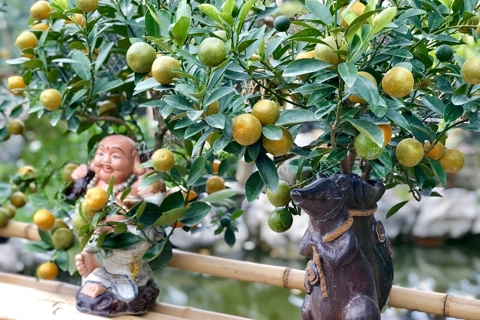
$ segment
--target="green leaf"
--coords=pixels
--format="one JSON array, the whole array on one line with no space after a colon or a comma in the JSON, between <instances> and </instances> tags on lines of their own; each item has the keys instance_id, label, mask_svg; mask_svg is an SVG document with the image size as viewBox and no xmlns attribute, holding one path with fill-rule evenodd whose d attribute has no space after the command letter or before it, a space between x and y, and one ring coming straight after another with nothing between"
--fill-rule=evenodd
<instances>
[{"instance_id":1,"label":"green leaf","mask_svg":"<svg viewBox=\"0 0 480 320\"><path fill-rule=\"evenodd\" d=\"M322 3L316 0L308 0L304 2L306 6L314 16L320 20L324 25L332 25L334 21L333 17L330 13L330 10Z\"/></svg>"},{"instance_id":2,"label":"green leaf","mask_svg":"<svg viewBox=\"0 0 480 320\"><path fill-rule=\"evenodd\" d=\"M398 203L391 208L387 213L386 217L387 219L393 215L401 209L409 200L405 200L407 201L403 201L399 203Z\"/></svg>"},{"instance_id":3,"label":"green leaf","mask_svg":"<svg viewBox=\"0 0 480 320\"><path fill-rule=\"evenodd\" d=\"M183 46L188 36L188 32L190 27L191 18L186 16L182 16L175 24L172 29L172 34L175 40L179 46Z\"/></svg>"},{"instance_id":4,"label":"green leaf","mask_svg":"<svg viewBox=\"0 0 480 320\"><path fill-rule=\"evenodd\" d=\"M95 72L97 72L101 67L104 63L109 54L111 49L115 43L116 42L110 42L106 47L102 48L102 49L95 62Z\"/></svg>"},{"instance_id":5,"label":"green leaf","mask_svg":"<svg viewBox=\"0 0 480 320\"><path fill-rule=\"evenodd\" d=\"M232 26L233 26L234 22L233 18L232 18L231 14L221 12L218 14L220 18L228 24Z\"/></svg>"},{"instance_id":6,"label":"green leaf","mask_svg":"<svg viewBox=\"0 0 480 320\"><path fill-rule=\"evenodd\" d=\"M178 4L177 9L175 13L175 21L177 21L177 22L183 18L184 17L191 18L191 10L190 6L187 2L187 0L181 0Z\"/></svg>"},{"instance_id":7,"label":"green leaf","mask_svg":"<svg viewBox=\"0 0 480 320\"><path fill-rule=\"evenodd\" d=\"M44 242L52 248L54 248L54 246L51 238L51 234L49 232L38 229L38 233L42 241Z\"/></svg>"},{"instance_id":8,"label":"green leaf","mask_svg":"<svg viewBox=\"0 0 480 320\"><path fill-rule=\"evenodd\" d=\"M67 120L67 124L68 128L71 132L76 132L80 126L80 121L78 117L74 116L72 116Z\"/></svg>"},{"instance_id":9,"label":"green leaf","mask_svg":"<svg viewBox=\"0 0 480 320\"><path fill-rule=\"evenodd\" d=\"M316 38L322 37L323 39L323 34L319 30L312 28L308 28L299 31L292 35L287 38L290 40L304 41L308 39L315 40L319 40Z\"/></svg>"},{"instance_id":10,"label":"green leaf","mask_svg":"<svg viewBox=\"0 0 480 320\"><path fill-rule=\"evenodd\" d=\"M389 7L385 9L379 13L377 19L376 17L377 23L373 25L371 32L374 34L378 33L385 28L386 25L392 21L395 16L397 8L394 5L393 7Z\"/></svg>"},{"instance_id":11,"label":"green leaf","mask_svg":"<svg viewBox=\"0 0 480 320\"><path fill-rule=\"evenodd\" d=\"M161 38L161 32L160 25L158 19L158 17L152 6L148 6L149 11L148 9L145 13L145 28L149 36L157 38Z\"/></svg>"},{"instance_id":12,"label":"green leaf","mask_svg":"<svg viewBox=\"0 0 480 320\"><path fill-rule=\"evenodd\" d=\"M379 147L383 147L384 142L384 138L382 130L375 124L369 121L360 119L348 119L347 121L353 125L358 131L362 133L366 136L371 140L375 142Z\"/></svg>"},{"instance_id":13,"label":"green leaf","mask_svg":"<svg viewBox=\"0 0 480 320\"><path fill-rule=\"evenodd\" d=\"M32 194L28 195L29 202L33 204L35 207L39 208L44 207L48 207L50 203L50 201L46 195L38 193L39 194Z\"/></svg>"},{"instance_id":14,"label":"green leaf","mask_svg":"<svg viewBox=\"0 0 480 320\"><path fill-rule=\"evenodd\" d=\"M180 96L168 95L170 96L165 97L164 101L168 104L178 109L182 110L186 110L186 111L194 109L192 103Z\"/></svg>"},{"instance_id":15,"label":"green leaf","mask_svg":"<svg viewBox=\"0 0 480 320\"><path fill-rule=\"evenodd\" d=\"M384 100L380 97L377 86L371 81L365 77L361 76L358 76L353 86L348 88L348 92L356 95L365 100L370 106L370 107L376 116L380 117L384 116L387 111L387 107Z\"/></svg>"},{"instance_id":16,"label":"green leaf","mask_svg":"<svg viewBox=\"0 0 480 320\"><path fill-rule=\"evenodd\" d=\"M242 193L241 191L237 190L228 189L225 189L218 191L211 194L206 197L201 199L200 201L205 202L213 203L220 202L231 197Z\"/></svg>"},{"instance_id":17,"label":"green leaf","mask_svg":"<svg viewBox=\"0 0 480 320\"><path fill-rule=\"evenodd\" d=\"M105 238L101 246L102 249L108 249L106 250L116 249L120 249L129 247L144 240L140 237L137 235L130 233L123 233L116 235L112 233L109 233Z\"/></svg>"},{"instance_id":18,"label":"green leaf","mask_svg":"<svg viewBox=\"0 0 480 320\"><path fill-rule=\"evenodd\" d=\"M62 9L66 11L69 9L68 6L68 1L66 0L55 0L56 5L57 5Z\"/></svg>"},{"instance_id":19,"label":"green leaf","mask_svg":"<svg viewBox=\"0 0 480 320\"><path fill-rule=\"evenodd\" d=\"M295 60L289 64L287 66L283 72L283 77L288 77L292 76L292 77L305 74L309 74L315 72L326 69L332 66L332 65L326 62L316 59L298 59L300 60Z\"/></svg>"},{"instance_id":20,"label":"green leaf","mask_svg":"<svg viewBox=\"0 0 480 320\"><path fill-rule=\"evenodd\" d=\"M234 92L236 90L232 87L228 86L229 87L220 87L218 88L209 95L205 96L207 97L204 102L204 105L209 105L217 100L218 100L227 95Z\"/></svg>"},{"instance_id":21,"label":"green leaf","mask_svg":"<svg viewBox=\"0 0 480 320\"><path fill-rule=\"evenodd\" d=\"M124 84L122 80L118 79L112 80L110 80L106 78L101 78L101 79L95 82L92 94L94 95L115 89L123 85Z\"/></svg>"},{"instance_id":22,"label":"green leaf","mask_svg":"<svg viewBox=\"0 0 480 320\"><path fill-rule=\"evenodd\" d=\"M316 114L309 110L297 109L290 109L286 110L282 110L279 118L275 124L279 126L290 126L301 123L308 122L317 121Z\"/></svg>"},{"instance_id":23,"label":"green leaf","mask_svg":"<svg viewBox=\"0 0 480 320\"><path fill-rule=\"evenodd\" d=\"M358 71L356 66L352 63L342 63L338 65L337 70L347 86L349 87L353 86L356 81Z\"/></svg>"},{"instance_id":24,"label":"green leaf","mask_svg":"<svg viewBox=\"0 0 480 320\"><path fill-rule=\"evenodd\" d=\"M147 206L147 202L142 202L137 208L135 212L135 214L136 218L140 221L141 218Z\"/></svg>"},{"instance_id":25,"label":"green leaf","mask_svg":"<svg viewBox=\"0 0 480 320\"><path fill-rule=\"evenodd\" d=\"M24 249L24 251L28 251L41 253L45 253L52 249L52 247L46 243L42 241L43 242L37 242L29 243L25 244Z\"/></svg>"},{"instance_id":26,"label":"green leaf","mask_svg":"<svg viewBox=\"0 0 480 320\"><path fill-rule=\"evenodd\" d=\"M190 153L191 157L194 157L199 149L203 146L205 141L206 141L213 131L213 129L209 128L206 130L205 130L201 137L198 140L193 148L192 148ZM187 152L189 151L187 150L186 150Z\"/></svg>"},{"instance_id":27,"label":"green leaf","mask_svg":"<svg viewBox=\"0 0 480 320\"><path fill-rule=\"evenodd\" d=\"M52 256L51 260L55 262L59 268L61 270L66 272L68 269L68 255L66 250L62 249L57 249L53 255Z\"/></svg>"},{"instance_id":28,"label":"green leaf","mask_svg":"<svg viewBox=\"0 0 480 320\"><path fill-rule=\"evenodd\" d=\"M155 227L168 226L172 224L180 218L187 212L187 208L177 208L166 212L156 220L152 227Z\"/></svg>"},{"instance_id":29,"label":"green leaf","mask_svg":"<svg viewBox=\"0 0 480 320\"><path fill-rule=\"evenodd\" d=\"M250 46L254 43L257 42L257 39L248 39L239 43L237 47L237 51L240 53L244 51Z\"/></svg>"},{"instance_id":30,"label":"green leaf","mask_svg":"<svg viewBox=\"0 0 480 320\"><path fill-rule=\"evenodd\" d=\"M127 228L126 224L122 222L119 222L115 225L113 233L117 234L121 234L122 233L127 232L128 229Z\"/></svg>"},{"instance_id":31,"label":"green leaf","mask_svg":"<svg viewBox=\"0 0 480 320\"><path fill-rule=\"evenodd\" d=\"M445 171L439 162L439 161L433 159L429 157L426 157L429 163L431 168L432 168L433 172L441 186L444 187L445 187L447 179L447 175Z\"/></svg>"},{"instance_id":32,"label":"green leaf","mask_svg":"<svg viewBox=\"0 0 480 320\"><path fill-rule=\"evenodd\" d=\"M282 137L282 131L280 127L273 125L269 125L262 127L262 134L267 138L271 140L280 140Z\"/></svg>"},{"instance_id":33,"label":"green leaf","mask_svg":"<svg viewBox=\"0 0 480 320\"><path fill-rule=\"evenodd\" d=\"M151 185L157 181L158 180L162 178L162 174L158 173L154 173L148 176L143 176L141 181L140 184L139 188L143 188ZM151 166L151 161L150 163L150 168Z\"/></svg>"},{"instance_id":34,"label":"green leaf","mask_svg":"<svg viewBox=\"0 0 480 320\"><path fill-rule=\"evenodd\" d=\"M223 6L222 11L222 12L227 13L231 15L232 15L233 10L235 5L235 0L226 0Z\"/></svg>"},{"instance_id":35,"label":"green leaf","mask_svg":"<svg viewBox=\"0 0 480 320\"><path fill-rule=\"evenodd\" d=\"M168 265L168 264L171 260L173 256L171 243L166 239L165 244L161 254L155 259L149 262L150 267L154 270L159 270L163 268Z\"/></svg>"},{"instance_id":36,"label":"green leaf","mask_svg":"<svg viewBox=\"0 0 480 320\"><path fill-rule=\"evenodd\" d=\"M74 275L77 271L76 264L76 256L81 252L80 247L79 241L77 237L76 238L75 236L73 245L67 250L68 258L68 270L67 270L70 275Z\"/></svg>"},{"instance_id":37,"label":"green leaf","mask_svg":"<svg viewBox=\"0 0 480 320\"><path fill-rule=\"evenodd\" d=\"M240 9L239 12L236 23L236 30L238 34L241 34L244 22L250 11L253 6L254 2L253 0L249 0L243 4Z\"/></svg>"},{"instance_id":38,"label":"green leaf","mask_svg":"<svg viewBox=\"0 0 480 320\"><path fill-rule=\"evenodd\" d=\"M143 263L144 262L148 262L153 260L157 258L163 251L165 243L165 241L161 241L153 246L146 252L142 258Z\"/></svg>"},{"instance_id":39,"label":"green leaf","mask_svg":"<svg viewBox=\"0 0 480 320\"><path fill-rule=\"evenodd\" d=\"M15 65L22 64L31 60L28 58L15 58L17 59L12 59L6 60L6 63L10 65ZM55 60L51 61L54 62L55 62ZM70 58L69 60L71 60Z\"/></svg>"},{"instance_id":40,"label":"green leaf","mask_svg":"<svg viewBox=\"0 0 480 320\"><path fill-rule=\"evenodd\" d=\"M427 107L432 111L439 115L443 116L444 114L445 107L442 101L436 97L434 96L423 96L422 99L423 104Z\"/></svg>"},{"instance_id":41,"label":"green leaf","mask_svg":"<svg viewBox=\"0 0 480 320\"><path fill-rule=\"evenodd\" d=\"M246 182L245 189L247 201L251 203L257 199L261 193L265 185L258 171L255 171L248 179Z\"/></svg>"},{"instance_id":42,"label":"green leaf","mask_svg":"<svg viewBox=\"0 0 480 320\"><path fill-rule=\"evenodd\" d=\"M160 213L168 210L161 210L159 206L153 203L148 202L144 201L135 205L129 210L127 214L132 217L135 217L136 222L141 224L148 225L152 225L158 218L162 214ZM140 215L136 215L138 210L140 210ZM163 206L163 201L162 204ZM183 201L182 204L183 206Z\"/></svg>"},{"instance_id":43,"label":"green leaf","mask_svg":"<svg viewBox=\"0 0 480 320\"><path fill-rule=\"evenodd\" d=\"M206 160L202 155L194 160L190 169L187 183L187 187L190 187L196 183L199 178L203 175L205 168L205 164Z\"/></svg>"},{"instance_id":44,"label":"green leaf","mask_svg":"<svg viewBox=\"0 0 480 320\"><path fill-rule=\"evenodd\" d=\"M455 121L463 115L464 111L463 107L461 106L454 105L452 102L445 107L444 119L446 123L451 123Z\"/></svg>"},{"instance_id":45,"label":"green leaf","mask_svg":"<svg viewBox=\"0 0 480 320\"><path fill-rule=\"evenodd\" d=\"M200 4L198 7L200 10L213 20L219 23L220 24L222 24L222 22L219 16L219 12L216 7L210 4Z\"/></svg>"},{"instance_id":46,"label":"green leaf","mask_svg":"<svg viewBox=\"0 0 480 320\"><path fill-rule=\"evenodd\" d=\"M386 117L404 129L409 132L412 132L412 130L409 123L402 114L401 114L397 111L393 109L388 109L386 113Z\"/></svg>"},{"instance_id":47,"label":"green leaf","mask_svg":"<svg viewBox=\"0 0 480 320\"><path fill-rule=\"evenodd\" d=\"M83 235L82 236L80 244L80 250L84 250L83 249L90 239L93 234L95 230L91 230L83 234L82 229L86 228L88 231L88 225L85 225L81 227L79 231L79 235Z\"/></svg>"},{"instance_id":48,"label":"green leaf","mask_svg":"<svg viewBox=\"0 0 480 320\"><path fill-rule=\"evenodd\" d=\"M163 212L168 211L174 208L183 208L185 202L181 191L179 191L174 193L167 196L162 202L160 206L160 212Z\"/></svg>"},{"instance_id":49,"label":"green leaf","mask_svg":"<svg viewBox=\"0 0 480 320\"><path fill-rule=\"evenodd\" d=\"M212 207L208 204L204 202L198 201L194 202L192 202L188 208L186 213L185 214L180 220L184 225L188 227L192 227L196 225L202 221L207 215L210 211Z\"/></svg>"},{"instance_id":50,"label":"green leaf","mask_svg":"<svg viewBox=\"0 0 480 320\"><path fill-rule=\"evenodd\" d=\"M225 125L225 116L222 114L214 114L206 117L205 120L211 127L221 129L221 130L224 129Z\"/></svg>"},{"instance_id":51,"label":"green leaf","mask_svg":"<svg viewBox=\"0 0 480 320\"><path fill-rule=\"evenodd\" d=\"M23 65L24 67L28 69L32 69L41 68L43 65L42 61L41 61L38 59L30 59L32 60L25 61Z\"/></svg>"},{"instance_id":52,"label":"green leaf","mask_svg":"<svg viewBox=\"0 0 480 320\"><path fill-rule=\"evenodd\" d=\"M346 156L348 151L346 148L342 147L337 147L337 148L332 150L329 154L326 160L331 162L334 163L338 163L343 160Z\"/></svg>"},{"instance_id":53,"label":"green leaf","mask_svg":"<svg viewBox=\"0 0 480 320\"><path fill-rule=\"evenodd\" d=\"M224 236L224 241L231 247L233 247L236 241L236 239L234 231L230 228L226 228Z\"/></svg>"},{"instance_id":54,"label":"green leaf","mask_svg":"<svg viewBox=\"0 0 480 320\"><path fill-rule=\"evenodd\" d=\"M135 88L133 89L135 90L134 95L153 88L159 86L159 83L152 77L150 78L145 80L137 84Z\"/></svg>"},{"instance_id":55,"label":"green leaf","mask_svg":"<svg viewBox=\"0 0 480 320\"><path fill-rule=\"evenodd\" d=\"M129 187L122 192L120 200L123 201L128 195L131 192L132 188L131 186Z\"/></svg>"},{"instance_id":56,"label":"green leaf","mask_svg":"<svg viewBox=\"0 0 480 320\"><path fill-rule=\"evenodd\" d=\"M269 157L264 154L259 154L256 160L256 165L263 181L272 192L276 192L278 186L279 178L277 170L275 165L273 161Z\"/></svg>"},{"instance_id":57,"label":"green leaf","mask_svg":"<svg viewBox=\"0 0 480 320\"><path fill-rule=\"evenodd\" d=\"M81 79L86 80L90 80L92 75L90 71L90 61L88 57L82 52L77 50L75 50L72 55L72 59L79 63L73 63L72 66L75 72Z\"/></svg>"},{"instance_id":58,"label":"green leaf","mask_svg":"<svg viewBox=\"0 0 480 320\"><path fill-rule=\"evenodd\" d=\"M68 106L70 106L76 102L80 99L84 97L85 97L85 95L88 91L88 90L84 88L76 92L73 97L69 100L69 102ZM68 118L70 117L68 116L67 116Z\"/></svg>"},{"instance_id":59,"label":"green leaf","mask_svg":"<svg viewBox=\"0 0 480 320\"><path fill-rule=\"evenodd\" d=\"M103 243L106 237L109 232L105 231L98 236L97 241L97 246L100 247ZM107 221L107 225L115 226L118 222L112 221L108 222Z\"/></svg>"},{"instance_id":60,"label":"green leaf","mask_svg":"<svg viewBox=\"0 0 480 320\"><path fill-rule=\"evenodd\" d=\"M245 161L248 163L255 161L255 160L258 156L260 151L261 142L262 144L261 140L259 140L253 144L246 147Z\"/></svg>"}]
</instances>

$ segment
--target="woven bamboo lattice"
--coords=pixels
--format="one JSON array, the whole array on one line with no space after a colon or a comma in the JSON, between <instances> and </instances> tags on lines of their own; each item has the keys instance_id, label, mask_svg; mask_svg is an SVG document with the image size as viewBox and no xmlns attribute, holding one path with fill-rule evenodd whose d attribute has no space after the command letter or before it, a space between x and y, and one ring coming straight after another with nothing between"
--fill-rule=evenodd
<instances>
[{"instance_id":1,"label":"woven bamboo lattice","mask_svg":"<svg viewBox=\"0 0 480 320\"><path fill-rule=\"evenodd\" d=\"M87 319L92 316L82 315L75 310L74 293L77 287L53 281L49 282L43 281L38 282L32 278L10 275L0 273L0 302L8 301L0 309L0 319L31 319L23 316L23 312L32 311L34 306L43 312L60 312L51 306L57 306L59 302L63 310L67 309L69 318ZM288 268L214 257L175 250L169 267L226 278L262 283L286 288L304 290L303 283L304 271ZM480 300L457 297L446 293L427 292L397 286L393 286L389 297L388 306L462 319L480 320ZM158 303L156 307L141 318L148 319L202 319L215 320L246 319L192 308L174 306ZM40 239L35 225L11 221L8 225L0 230L0 237L16 237L36 241ZM124 319L133 319L139 317L120 317ZM10 314L3 315L4 312L18 312ZM28 297L32 303L24 301ZM27 311L24 306L29 306Z\"/></svg>"}]
</instances>

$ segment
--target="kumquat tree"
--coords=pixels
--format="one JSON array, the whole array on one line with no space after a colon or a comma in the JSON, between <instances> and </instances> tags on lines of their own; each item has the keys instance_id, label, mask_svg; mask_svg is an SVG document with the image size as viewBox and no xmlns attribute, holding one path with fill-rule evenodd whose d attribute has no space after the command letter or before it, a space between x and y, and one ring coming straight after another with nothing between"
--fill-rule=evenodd
<instances>
[{"instance_id":1,"label":"kumquat tree","mask_svg":"<svg viewBox=\"0 0 480 320\"><path fill-rule=\"evenodd\" d=\"M405 183L415 199L438 195L433 188L446 185L447 173L457 173L465 165L462 151L444 148L450 129L480 130L480 67L478 6L475 0L295 1L290 2L222 0L135 1L125 0L52 0L36 2L30 9L30 22L15 40L22 54L7 61L18 72L4 83L11 94L3 95L0 111L6 121L0 132L2 140L23 132L23 123L17 118L26 109L30 117L48 118L51 125L66 124L70 135L89 133L88 149L92 156L98 142L109 134L127 135L141 146L143 167L150 171L142 179L141 186L149 186L160 179L166 184L167 194L161 205L139 202L128 213L111 201L112 183L106 194L92 195L100 205L80 205L67 199L65 192L72 189L71 172L80 164L57 164L54 170L25 168L14 176L1 201L0 222L3 227L16 209L29 201L38 210L34 217L43 241L29 245L33 251L53 252L52 261L63 271L75 272L74 256L87 243L97 226L114 226L114 232L101 235L97 244L106 249L125 247L139 241L124 222L101 222L113 212L123 215L140 230L148 225L168 230L162 240L154 243L142 259L157 268L166 265L172 255L171 235L178 229L192 230L209 214L215 227L201 231L223 234L227 244L233 245L241 214L237 196L243 193L247 201L254 202L263 191L276 208L269 217L269 225L276 232L286 231L302 210L290 199L290 190L307 185L320 173L327 176L338 173L357 174L364 180L379 179L389 188ZM242 190L228 187L235 181L235 168L239 159L255 165ZM321 134L306 145L296 145L296 135L312 128L321 129ZM63 175L64 181L57 193L46 194L43 188ZM296 181L292 185L277 169L285 165ZM55 220L72 217L74 237L69 227ZM49 267L44 276L52 279L56 272ZM401 208L403 201L389 211L390 216ZM13 100L18 107L7 110L5 106ZM70 215L75 206L80 207L79 215ZM124 200L131 188L126 188L121 194ZM36 193L29 193L32 182L36 187Z\"/></svg>"}]
</instances>

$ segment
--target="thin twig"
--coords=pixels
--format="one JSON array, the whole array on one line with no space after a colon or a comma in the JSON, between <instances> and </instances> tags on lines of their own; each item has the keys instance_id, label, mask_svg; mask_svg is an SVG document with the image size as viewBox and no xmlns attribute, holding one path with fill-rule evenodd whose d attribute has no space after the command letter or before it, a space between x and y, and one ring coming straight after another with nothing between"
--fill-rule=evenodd
<instances>
[{"instance_id":1,"label":"thin twig","mask_svg":"<svg viewBox=\"0 0 480 320\"><path fill-rule=\"evenodd\" d=\"M349 150L347 155L341 162L342 173L349 174L351 174L353 169L354 162L355 162L356 155L356 151L354 148Z\"/></svg>"},{"instance_id":2,"label":"thin twig","mask_svg":"<svg viewBox=\"0 0 480 320\"><path fill-rule=\"evenodd\" d=\"M155 132L155 146L154 151L159 149L162 148L164 141L165 135L168 130L165 120L160 113L159 109L155 108L153 110L154 117L158 124L157 128L157 132Z\"/></svg>"},{"instance_id":3,"label":"thin twig","mask_svg":"<svg viewBox=\"0 0 480 320\"><path fill-rule=\"evenodd\" d=\"M80 116L82 116L86 118L86 120L91 122L104 121L113 123L125 126L129 132L129 136L132 140L137 141L135 132L134 131L128 124L126 121L120 118L115 117L111 116L96 116L84 114Z\"/></svg>"}]
</instances>

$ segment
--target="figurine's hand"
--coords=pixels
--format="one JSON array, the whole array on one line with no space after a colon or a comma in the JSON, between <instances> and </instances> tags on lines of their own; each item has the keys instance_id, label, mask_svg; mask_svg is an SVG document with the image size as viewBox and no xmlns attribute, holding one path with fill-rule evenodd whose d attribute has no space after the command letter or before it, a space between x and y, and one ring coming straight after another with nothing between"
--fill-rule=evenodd
<instances>
[{"instance_id":1,"label":"figurine's hand","mask_svg":"<svg viewBox=\"0 0 480 320\"><path fill-rule=\"evenodd\" d=\"M75 259L76 261L76 266L79 273L82 277L86 277L94 270L99 266L95 258L95 255L90 253L84 252L81 253L76 255Z\"/></svg>"},{"instance_id":2,"label":"figurine's hand","mask_svg":"<svg viewBox=\"0 0 480 320\"><path fill-rule=\"evenodd\" d=\"M71 177L74 181L76 181L78 180L86 177L88 172L88 168L86 164L81 164L72 172Z\"/></svg>"}]
</instances>

